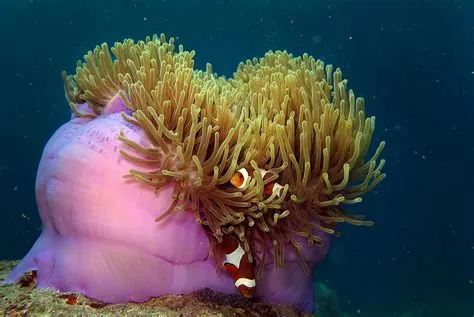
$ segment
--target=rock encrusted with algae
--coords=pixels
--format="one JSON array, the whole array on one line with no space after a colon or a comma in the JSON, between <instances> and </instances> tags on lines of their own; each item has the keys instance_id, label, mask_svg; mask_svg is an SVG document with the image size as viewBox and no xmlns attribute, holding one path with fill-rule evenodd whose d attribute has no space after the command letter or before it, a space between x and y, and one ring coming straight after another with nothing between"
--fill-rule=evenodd
<instances>
[{"instance_id":1,"label":"rock encrusted with algae","mask_svg":"<svg viewBox=\"0 0 474 317\"><path fill-rule=\"evenodd\" d=\"M302 313L291 307L272 304L259 301L250 301L238 295L227 295L208 289L204 289L185 295L170 295L152 299L144 303L110 304L99 302L76 293L69 293L51 292L47 290L35 288L36 278L36 272L28 272L17 284L0 286L0 316L25 316L29 315L70 316L74 315L89 316L115 316L119 315L138 316L142 315L153 316L181 316L185 317L198 316L283 316L287 317L298 316L309 316L308 314ZM8 273L17 265L18 261L0 261L0 282L4 280Z\"/></svg>"}]
</instances>

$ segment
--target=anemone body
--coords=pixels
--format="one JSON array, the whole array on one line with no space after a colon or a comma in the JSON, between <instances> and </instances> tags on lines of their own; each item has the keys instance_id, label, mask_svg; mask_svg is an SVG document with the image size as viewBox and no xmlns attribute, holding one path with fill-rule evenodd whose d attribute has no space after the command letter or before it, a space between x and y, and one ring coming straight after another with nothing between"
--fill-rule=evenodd
<instances>
[{"instance_id":1,"label":"anemone body","mask_svg":"<svg viewBox=\"0 0 474 317\"><path fill-rule=\"evenodd\" d=\"M215 260L209 256L209 240L201 226L197 224L192 213L184 212L175 213L158 223L153 220L167 210L172 203L172 184L162 188L158 193L150 186L123 178L127 171L138 167L118 153L124 144L117 139L118 132L122 131L127 138L147 147L150 142L141 129L126 122L117 111L125 110L119 99L114 99L106 108L103 115L93 120L74 117L56 131L47 144L39 165L36 186L36 196L43 227L40 236L30 251L6 279L5 283L15 283L26 272L36 269L38 278L37 287L64 291L78 292L95 299L112 303L134 301L139 302L162 295L187 293L206 287L229 294L238 293L230 277L224 272L216 270ZM311 279L302 272L296 257L288 256L285 268L275 269L269 258L265 267L265 273L258 283L257 296L268 301L295 306L303 310L311 311L313 307L313 289ZM325 256L328 248L321 248L306 254L313 266ZM78 105L79 110L88 111L87 105Z\"/></svg>"}]
</instances>

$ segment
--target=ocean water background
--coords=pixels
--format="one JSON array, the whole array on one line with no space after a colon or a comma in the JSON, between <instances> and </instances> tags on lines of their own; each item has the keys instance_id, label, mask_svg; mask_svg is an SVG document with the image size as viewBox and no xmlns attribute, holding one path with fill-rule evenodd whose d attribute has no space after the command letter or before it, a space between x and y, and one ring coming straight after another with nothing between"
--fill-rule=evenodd
<instances>
[{"instance_id":1,"label":"ocean water background","mask_svg":"<svg viewBox=\"0 0 474 317\"><path fill-rule=\"evenodd\" d=\"M3 0L0 5L0 78L2 114L0 118L0 259L23 257L39 235L40 224L34 197L35 174L44 145L55 130L71 117L62 88L61 71L73 72L77 60L99 43L120 41L126 38L142 39L157 32L172 36L187 49L196 49L197 68L204 68L205 62L211 62L215 72L230 76L240 61L261 56L269 50L285 49L296 55L307 53L341 68L357 96L365 96L367 113L377 117L375 141L385 140L386 180L358 206L348 210L364 214L377 224L372 228L357 228L347 225L341 227L342 237L334 240L330 256L316 269L315 280L324 282L338 294L340 308L351 316L472 316L474 312L474 238L472 227L474 220L471 186L474 175L474 2L442 0L305 0L293 1L271 0L187 0L170 1L120 0Z\"/></svg>"}]
</instances>

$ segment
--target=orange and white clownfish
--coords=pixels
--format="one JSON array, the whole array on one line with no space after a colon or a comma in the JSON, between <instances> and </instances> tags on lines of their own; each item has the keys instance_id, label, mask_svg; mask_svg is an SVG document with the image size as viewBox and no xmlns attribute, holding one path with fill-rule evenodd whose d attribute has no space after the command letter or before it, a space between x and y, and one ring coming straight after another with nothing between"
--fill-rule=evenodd
<instances>
[{"instance_id":1,"label":"orange and white clownfish","mask_svg":"<svg viewBox=\"0 0 474 317\"><path fill-rule=\"evenodd\" d=\"M225 254L224 266L226 271L230 274L234 281L236 287L245 298L252 298L256 289L256 282L254 272L254 264L249 262L248 257L245 251L237 240L228 235L223 235L222 247Z\"/></svg>"},{"instance_id":2,"label":"orange and white clownfish","mask_svg":"<svg viewBox=\"0 0 474 317\"><path fill-rule=\"evenodd\" d=\"M275 194L278 198L281 194L281 192L283 188L281 185L274 181L271 182L264 185L264 195L267 196L271 196L275 191ZM263 169L259 169L262 177L262 180L268 172L268 171Z\"/></svg>"}]
</instances>

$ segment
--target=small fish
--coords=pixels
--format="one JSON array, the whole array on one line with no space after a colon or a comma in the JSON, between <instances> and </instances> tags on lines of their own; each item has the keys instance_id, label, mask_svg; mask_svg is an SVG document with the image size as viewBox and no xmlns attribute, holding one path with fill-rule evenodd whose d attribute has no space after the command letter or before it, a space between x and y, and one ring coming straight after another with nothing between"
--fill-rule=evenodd
<instances>
[{"instance_id":1,"label":"small fish","mask_svg":"<svg viewBox=\"0 0 474 317\"><path fill-rule=\"evenodd\" d=\"M252 298L256 289L256 282L254 272L254 267L253 263L250 263L245 251L237 240L228 235L224 235L222 244L225 255L224 267L233 279L236 287L245 298Z\"/></svg>"},{"instance_id":2,"label":"small fish","mask_svg":"<svg viewBox=\"0 0 474 317\"><path fill-rule=\"evenodd\" d=\"M264 187L264 195L267 196L271 196L275 191L276 197L280 197L283 186L282 186L275 181L265 184ZM262 169L260 169L260 173L263 179L265 176L269 171Z\"/></svg>"}]
</instances>

